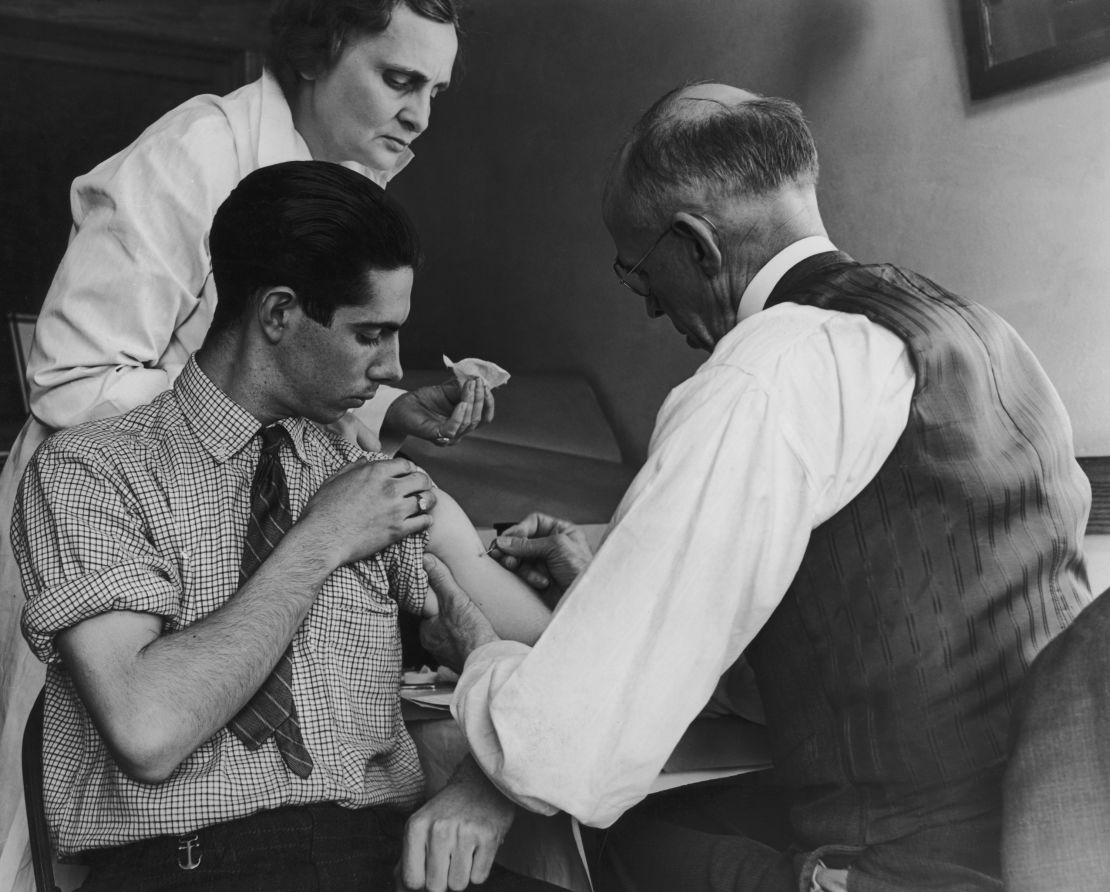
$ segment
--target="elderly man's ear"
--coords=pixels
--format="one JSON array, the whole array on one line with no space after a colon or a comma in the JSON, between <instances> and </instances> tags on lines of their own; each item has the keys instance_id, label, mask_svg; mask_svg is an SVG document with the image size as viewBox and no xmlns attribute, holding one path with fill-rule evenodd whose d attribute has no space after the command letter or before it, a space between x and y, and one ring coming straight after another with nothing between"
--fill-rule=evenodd
<instances>
[{"instance_id":1,"label":"elderly man's ear","mask_svg":"<svg viewBox=\"0 0 1110 892\"><path fill-rule=\"evenodd\" d=\"M677 211L672 215L671 226L675 233L688 244L696 263L703 273L709 277L714 277L722 270L723 258L718 241L717 233L704 217L683 211Z\"/></svg>"}]
</instances>

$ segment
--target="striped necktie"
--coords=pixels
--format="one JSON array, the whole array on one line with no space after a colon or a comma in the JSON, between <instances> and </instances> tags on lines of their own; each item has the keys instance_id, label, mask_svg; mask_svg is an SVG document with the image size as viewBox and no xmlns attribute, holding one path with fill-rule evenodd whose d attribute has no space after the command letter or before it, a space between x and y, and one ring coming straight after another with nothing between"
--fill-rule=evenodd
<instances>
[{"instance_id":1,"label":"striped necktie","mask_svg":"<svg viewBox=\"0 0 1110 892\"><path fill-rule=\"evenodd\" d=\"M291 643L270 675L248 703L229 723L230 730L251 750L258 749L272 734L287 768L300 777L307 778L312 770L312 759L303 742L292 693L293 668ZM243 585L264 561L292 524L288 503L288 489L279 456L281 445L288 435L282 426L275 425L261 430L262 448L251 487L251 514L247 529L239 574L239 586Z\"/></svg>"}]
</instances>

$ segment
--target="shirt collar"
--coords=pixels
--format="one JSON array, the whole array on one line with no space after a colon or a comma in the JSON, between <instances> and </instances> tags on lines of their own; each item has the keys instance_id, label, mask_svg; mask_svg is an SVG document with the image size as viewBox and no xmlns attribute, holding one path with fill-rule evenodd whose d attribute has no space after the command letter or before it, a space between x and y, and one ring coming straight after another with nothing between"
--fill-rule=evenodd
<instances>
[{"instance_id":1,"label":"shirt collar","mask_svg":"<svg viewBox=\"0 0 1110 892\"><path fill-rule=\"evenodd\" d=\"M773 256L752 278L742 294L738 307L737 321L740 322L763 309L774 288L786 273L800 262L812 256L823 253L837 250L831 241L823 236L811 236L797 240Z\"/></svg>"},{"instance_id":2,"label":"shirt collar","mask_svg":"<svg viewBox=\"0 0 1110 892\"><path fill-rule=\"evenodd\" d=\"M341 162L342 166L346 167L366 177L384 189L390 180L394 177L405 167L410 163L415 154L407 146L398 156L397 162L391 170L385 171L374 169L355 161L350 160Z\"/></svg>"},{"instance_id":3,"label":"shirt collar","mask_svg":"<svg viewBox=\"0 0 1110 892\"><path fill-rule=\"evenodd\" d=\"M303 137L295 128L290 107L278 80L268 69L264 69L261 80L261 136L259 150L259 166L266 166L288 160L312 160L311 153ZM412 150L406 147L398 156L395 165L390 170L378 170L354 161L343 161L343 165L365 176L383 188L394 177L411 162L414 157Z\"/></svg>"},{"instance_id":4,"label":"shirt collar","mask_svg":"<svg viewBox=\"0 0 1110 892\"><path fill-rule=\"evenodd\" d=\"M301 134L294 127L291 110L278 80L268 69L264 69L261 79L261 100L258 155L260 167L291 160L311 160L311 153Z\"/></svg>"},{"instance_id":5,"label":"shirt collar","mask_svg":"<svg viewBox=\"0 0 1110 892\"><path fill-rule=\"evenodd\" d=\"M193 354L172 386L187 423L206 451L218 462L222 463L237 454L253 440L261 429L257 419L220 389L200 368ZM295 455L303 462L307 463L304 438L307 421L302 418L286 418L279 422L289 434Z\"/></svg>"}]
</instances>

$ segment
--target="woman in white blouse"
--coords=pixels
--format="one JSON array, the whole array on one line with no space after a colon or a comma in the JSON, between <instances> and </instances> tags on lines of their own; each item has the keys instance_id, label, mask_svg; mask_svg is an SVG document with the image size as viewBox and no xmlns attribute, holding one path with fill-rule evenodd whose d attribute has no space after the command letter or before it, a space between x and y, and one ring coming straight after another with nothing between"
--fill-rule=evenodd
<instances>
[{"instance_id":1,"label":"woman in white blouse","mask_svg":"<svg viewBox=\"0 0 1110 892\"><path fill-rule=\"evenodd\" d=\"M14 445L0 479L0 843L0 889L31 889L18 747L27 713L42 683L43 670L20 637L19 618L24 598L8 535L17 483L35 447L54 430L129 410L167 389L205 337L216 301L207 244L208 229L215 210L241 178L256 168L283 161L314 158L342 163L384 185L412 159L411 143L428 127L433 97L448 86L458 46L455 0L284 0L273 13L267 67L261 78L224 97L197 96L157 120L129 146L72 183L73 228L70 241L39 316L28 368L33 414ZM475 378L462 387L449 383L406 393L388 388L343 422L343 432L370 450L412 434L447 445L493 417L493 400L486 386Z\"/></svg>"}]
</instances>

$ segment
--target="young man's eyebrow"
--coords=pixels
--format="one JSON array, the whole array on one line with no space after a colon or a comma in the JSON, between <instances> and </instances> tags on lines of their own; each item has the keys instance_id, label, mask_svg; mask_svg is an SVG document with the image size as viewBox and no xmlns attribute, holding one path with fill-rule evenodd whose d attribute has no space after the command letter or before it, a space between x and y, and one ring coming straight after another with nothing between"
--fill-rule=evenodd
<instances>
[{"instance_id":1,"label":"young man's eyebrow","mask_svg":"<svg viewBox=\"0 0 1110 892\"><path fill-rule=\"evenodd\" d=\"M355 322L351 323L352 328L362 331L376 330L391 331L397 331L402 327L396 323L382 321L384 322Z\"/></svg>"}]
</instances>

